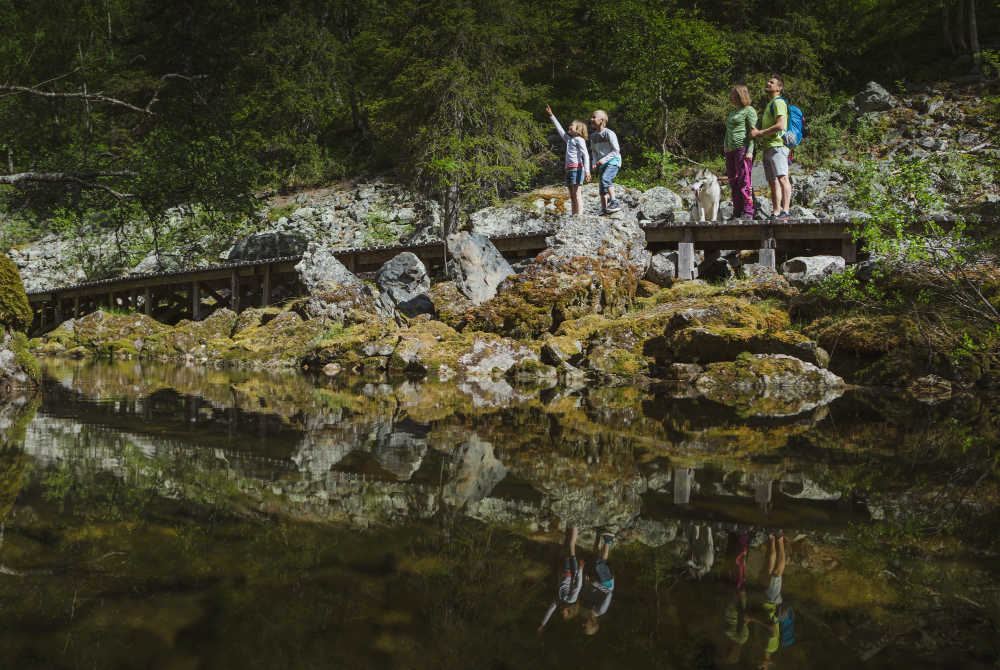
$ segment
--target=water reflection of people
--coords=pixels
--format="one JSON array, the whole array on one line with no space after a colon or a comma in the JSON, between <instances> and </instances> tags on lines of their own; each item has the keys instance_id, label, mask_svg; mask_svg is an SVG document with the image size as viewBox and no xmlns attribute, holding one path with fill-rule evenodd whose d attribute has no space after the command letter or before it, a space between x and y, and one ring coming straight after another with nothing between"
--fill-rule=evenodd
<instances>
[{"instance_id":1,"label":"water reflection of people","mask_svg":"<svg viewBox=\"0 0 1000 670\"><path fill-rule=\"evenodd\" d=\"M780 644L780 630L779 621L785 617L785 609L782 605L783 599L781 594L783 573L786 565L786 561L783 532L779 531L777 536L769 534L769 552L767 564L769 579L765 592L765 600L763 607L765 615L764 620L749 617L749 620L762 626L768 635L762 664L758 667L765 669L770 667L773 654L778 651Z\"/></svg>"},{"instance_id":2,"label":"water reflection of people","mask_svg":"<svg viewBox=\"0 0 1000 670\"><path fill-rule=\"evenodd\" d=\"M687 571L690 576L700 579L711 571L715 560L715 554L712 530L708 524L695 524L690 525L687 530L690 549L689 558L687 562Z\"/></svg>"},{"instance_id":3,"label":"water reflection of people","mask_svg":"<svg viewBox=\"0 0 1000 670\"><path fill-rule=\"evenodd\" d=\"M566 554L560 576L556 598L548 608L542 621L537 630L540 634L557 608L561 608L561 614L566 621L572 618L579 612L578 598L583 584L584 561L578 561L575 551L575 547L578 535L578 528L573 524L567 529L566 542Z\"/></svg>"},{"instance_id":4,"label":"water reflection of people","mask_svg":"<svg viewBox=\"0 0 1000 670\"><path fill-rule=\"evenodd\" d=\"M728 642L728 649L723 662L727 664L734 664L738 662L743 647L749 639L749 623L747 615L746 570L746 561L749 545L749 535L745 531L734 538L734 534L730 534L729 540L726 544L730 556L735 552L732 577L734 582L735 588L727 602L724 612L724 632Z\"/></svg>"},{"instance_id":5,"label":"water reflection of people","mask_svg":"<svg viewBox=\"0 0 1000 670\"><path fill-rule=\"evenodd\" d=\"M614 577L607 563L610 548L614 540L614 536L610 534L599 534L595 539L595 553L600 552L591 572L585 574L585 585L581 598L581 606L585 613L583 628L585 634L594 635L599 629L598 618L607 612L612 600L615 582Z\"/></svg>"}]
</instances>

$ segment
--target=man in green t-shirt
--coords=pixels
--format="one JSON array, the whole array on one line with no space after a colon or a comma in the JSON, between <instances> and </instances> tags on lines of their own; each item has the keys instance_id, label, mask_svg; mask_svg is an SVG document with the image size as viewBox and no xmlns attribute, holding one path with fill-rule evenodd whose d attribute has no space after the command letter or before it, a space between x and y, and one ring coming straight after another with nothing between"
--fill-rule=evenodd
<instances>
[{"instance_id":1,"label":"man in green t-shirt","mask_svg":"<svg viewBox=\"0 0 1000 670\"><path fill-rule=\"evenodd\" d=\"M784 145L783 136L787 129L788 117L788 107L783 97L784 87L782 79L777 76L772 76L764 87L770 98L762 116L760 129L750 129L751 137L757 140L758 147L763 149L763 160L766 178L769 183L773 208L772 219L786 219L790 217L791 187L788 163L789 149Z\"/></svg>"}]
</instances>

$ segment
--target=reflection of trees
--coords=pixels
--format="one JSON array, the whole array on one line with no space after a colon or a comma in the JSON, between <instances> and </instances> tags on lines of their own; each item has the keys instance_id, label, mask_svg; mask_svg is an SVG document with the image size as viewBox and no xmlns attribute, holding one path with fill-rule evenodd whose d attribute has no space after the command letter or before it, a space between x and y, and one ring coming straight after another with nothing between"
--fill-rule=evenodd
<instances>
[{"instance_id":1,"label":"reflection of trees","mask_svg":"<svg viewBox=\"0 0 1000 670\"><path fill-rule=\"evenodd\" d=\"M33 396L20 396L13 398L6 404L0 407L0 553L2 549L6 530L6 519L19 495L24 482L27 463L27 457L22 448L27 426L34 417L40 402L40 396ZM0 574L15 576L22 576L26 573L8 567L0 562Z\"/></svg>"}]
</instances>

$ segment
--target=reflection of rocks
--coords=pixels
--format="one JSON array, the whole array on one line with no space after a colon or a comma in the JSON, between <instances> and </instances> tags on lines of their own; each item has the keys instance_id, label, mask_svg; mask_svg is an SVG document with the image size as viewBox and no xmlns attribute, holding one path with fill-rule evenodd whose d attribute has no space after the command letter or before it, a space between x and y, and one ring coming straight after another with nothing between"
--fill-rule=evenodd
<instances>
[{"instance_id":1,"label":"reflection of rocks","mask_svg":"<svg viewBox=\"0 0 1000 670\"><path fill-rule=\"evenodd\" d=\"M378 441L372 450L373 454L383 468L394 475L401 481L408 481L419 468L427 451L427 442L421 431L413 432L402 430L400 425L396 425L391 432L384 436L380 435ZM412 429L418 428L414 425Z\"/></svg>"},{"instance_id":2,"label":"reflection of rocks","mask_svg":"<svg viewBox=\"0 0 1000 670\"><path fill-rule=\"evenodd\" d=\"M460 507L467 503L475 503L488 496L495 486L506 476L508 469L495 457L492 443L482 441L476 435L471 435L468 441L459 448L455 455L454 473L445 487L442 494L445 502L456 507Z\"/></svg>"}]
</instances>

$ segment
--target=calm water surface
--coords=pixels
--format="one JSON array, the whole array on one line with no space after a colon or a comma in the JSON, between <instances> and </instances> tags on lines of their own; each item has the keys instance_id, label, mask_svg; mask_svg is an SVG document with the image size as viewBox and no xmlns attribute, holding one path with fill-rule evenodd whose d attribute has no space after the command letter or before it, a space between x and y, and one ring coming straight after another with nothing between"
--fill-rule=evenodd
<instances>
[{"instance_id":1,"label":"calm water surface","mask_svg":"<svg viewBox=\"0 0 1000 670\"><path fill-rule=\"evenodd\" d=\"M984 395L960 395L932 405L885 393L854 391L827 405L769 419L695 398L676 388L525 389L494 381L446 385L312 381L298 374L268 374L127 363L47 363L44 392L12 403L0 411L0 668L466 668L585 667L700 668L997 667L1000 602L996 458L1000 401ZM536 631L556 594L567 523L580 527L577 554L591 573L599 532L614 534L606 562L615 579L611 602L594 635L585 635L586 610L567 619L557 612L541 634ZM767 618L768 534L784 532L787 557L781 598L795 610L795 642L767 655L768 629L749 620ZM741 594L739 551L748 542Z\"/></svg>"}]
</instances>

